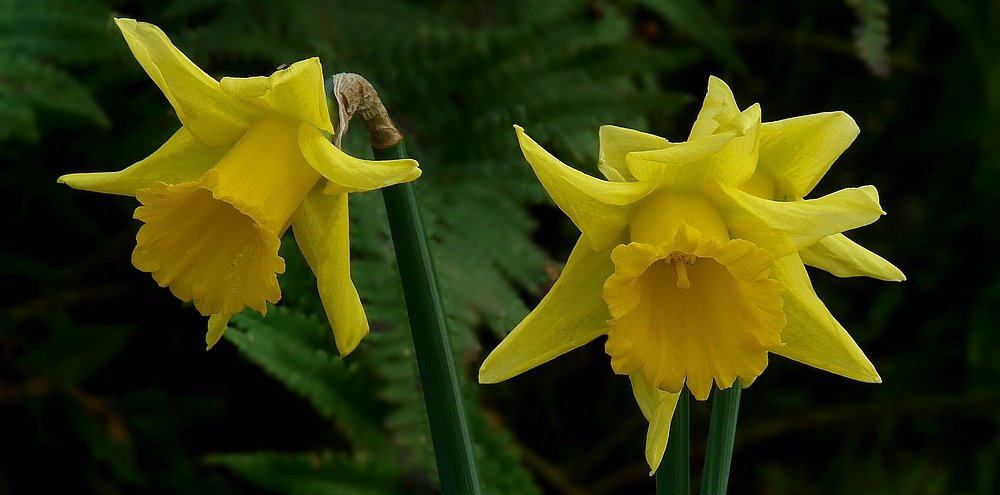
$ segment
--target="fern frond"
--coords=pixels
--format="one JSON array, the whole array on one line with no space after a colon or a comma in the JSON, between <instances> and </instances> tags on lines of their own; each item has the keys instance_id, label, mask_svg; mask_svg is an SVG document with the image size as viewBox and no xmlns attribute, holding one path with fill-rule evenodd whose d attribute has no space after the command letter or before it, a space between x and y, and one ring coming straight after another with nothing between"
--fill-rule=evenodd
<instances>
[{"instance_id":1,"label":"fern frond","mask_svg":"<svg viewBox=\"0 0 1000 495\"><path fill-rule=\"evenodd\" d=\"M889 9L886 0L846 0L847 4L855 10L859 23L852 31L858 56L868 67L873 74L879 77L888 77L890 68L887 48L889 43L889 25L888 21Z\"/></svg>"},{"instance_id":2,"label":"fern frond","mask_svg":"<svg viewBox=\"0 0 1000 495\"><path fill-rule=\"evenodd\" d=\"M702 45L727 66L741 72L746 72L746 66L727 32L713 17L709 9L699 0L640 0L640 4L660 15L676 29L686 34Z\"/></svg>"},{"instance_id":3,"label":"fern frond","mask_svg":"<svg viewBox=\"0 0 1000 495\"><path fill-rule=\"evenodd\" d=\"M5 0L0 5L0 32L5 33L0 40L0 53L16 54L26 57L62 65L79 65L108 59L123 52L125 48L111 22L111 13L106 7L92 0Z\"/></svg>"},{"instance_id":4,"label":"fern frond","mask_svg":"<svg viewBox=\"0 0 1000 495\"><path fill-rule=\"evenodd\" d=\"M0 139L16 136L32 139L36 134L35 125L35 108L42 108L74 114L88 119L97 125L104 127L110 126L110 121L88 89L68 73L51 65L29 57L0 52Z\"/></svg>"},{"instance_id":5,"label":"fern frond","mask_svg":"<svg viewBox=\"0 0 1000 495\"><path fill-rule=\"evenodd\" d=\"M308 316L281 306L269 309L266 319L250 311L233 317L233 323L243 331L231 329L225 335L243 354L281 382L292 391L308 400L322 416L336 420L340 430L353 444L358 451L373 453L385 452L386 446L377 417L385 408L371 396L372 385L366 376L347 366L339 357L324 350L331 347L332 338L328 325L316 315Z\"/></svg>"},{"instance_id":6,"label":"fern frond","mask_svg":"<svg viewBox=\"0 0 1000 495\"><path fill-rule=\"evenodd\" d=\"M66 66L90 63L108 58L121 50L114 42L108 29L110 11L90 1L48 0L8 0L0 4L0 32L4 33L0 40L0 139L16 138L32 140L37 138L36 109L40 108L77 115L101 127L109 127L110 121L87 87L66 70Z\"/></svg>"},{"instance_id":7,"label":"fern frond","mask_svg":"<svg viewBox=\"0 0 1000 495\"><path fill-rule=\"evenodd\" d=\"M330 452L292 454L268 451L245 454L216 454L205 457L206 464L222 466L242 478L272 493L294 495L401 495L405 493L396 487L400 473L391 462L380 458L354 458Z\"/></svg>"}]
</instances>

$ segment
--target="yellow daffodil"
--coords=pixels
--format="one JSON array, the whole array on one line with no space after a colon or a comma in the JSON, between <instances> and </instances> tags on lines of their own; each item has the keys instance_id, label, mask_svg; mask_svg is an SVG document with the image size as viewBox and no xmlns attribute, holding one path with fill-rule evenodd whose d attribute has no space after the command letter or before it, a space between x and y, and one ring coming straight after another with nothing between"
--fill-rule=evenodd
<instances>
[{"instance_id":1,"label":"yellow daffodil","mask_svg":"<svg viewBox=\"0 0 1000 495\"><path fill-rule=\"evenodd\" d=\"M182 301L191 301L202 315L209 316L207 340L209 348L219 340L231 316L248 306L262 313L281 297L276 275L284 272L284 260L278 255L279 239L291 225L302 253L316 275L319 291L342 356L352 351L369 329L361 301L350 279L347 193L371 190L416 179L421 173L414 160L368 161L348 156L333 145L323 133L333 133L320 63L317 58L300 61L265 77L213 79L178 50L157 26L128 19L115 19L133 54L170 102L183 126L152 155L119 172L68 174L58 180L76 189L137 197L141 205L133 216L143 222L131 260L138 269L149 273Z\"/></svg>"},{"instance_id":2,"label":"yellow daffodil","mask_svg":"<svg viewBox=\"0 0 1000 495\"><path fill-rule=\"evenodd\" d=\"M801 260L840 276L867 275L888 280L903 280L902 273L886 261L844 237L842 232L872 223L883 214L874 186L846 189L815 199L803 199L859 132L852 118L841 112L819 114L763 124L758 104L740 111L727 84L712 77L705 101L686 142L672 143L658 136L613 126L601 127L599 168L608 180L593 178L560 162L515 126L521 149L546 191L582 232L559 279L539 304L487 357L478 374L481 384L503 381L604 335L614 372L629 375L636 400L649 423L645 457L654 472L661 459L679 392L686 386L697 400L706 400L713 386L726 389L738 378L746 386L764 371L770 352L863 382L881 382L875 368L814 292Z\"/></svg>"}]
</instances>

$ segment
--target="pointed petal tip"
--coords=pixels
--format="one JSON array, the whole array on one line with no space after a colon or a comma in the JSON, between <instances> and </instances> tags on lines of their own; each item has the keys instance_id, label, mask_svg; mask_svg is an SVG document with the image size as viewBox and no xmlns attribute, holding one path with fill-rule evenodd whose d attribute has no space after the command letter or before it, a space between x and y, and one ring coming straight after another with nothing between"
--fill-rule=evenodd
<instances>
[{"instance_id":1,"label":"pointed petal tip","mask_svg":"<svg viewBox=\"0 0 1000 495\"><path fill-rule=\"evenodd\" d=\"M66 174L61 176L57 179L57 183L66 185L74 189L83 190L88 190L87 185L95 182L94 178L100 173L89 174L91 173L73 173L71 174Z\"/></svg>"},{"instance_id":2,"label":"pointed petal tip","mask_svg":"<svg viewBox=\"0 0 1000 495\"><path fill-rule=\"evenodd\" d=\"M339 354L341 359L345 358L346 357L350 354L357 348L357 344L356 344L352 347L346 347L343 349L338 349Z\"/></svg>"},{"instance_id":3,"label":"pointed petal tip","mask_svg":"<svg viewBox=\"0 0 1000 495\"><path fill-rule=\"evenodd\" d=\"M885 276L877 277L872 277L882 280L890 282L903 282L907 280L907 278L903 272L899 268L892 264L886 261L888 273L882 274Z\"/></svg>"},{"instance_id":4,"label":"pointed petal tip","mask_svg":"<svg viewBox=\"0 0 1000 495\"><path fill-rule=\"evenodd\" d=\"M854 379L859 381L863 383L876 384L880 384L883 382L881 376L869 361L869 366L867 370L864 370L864 376L854 377Z\"/></svg>"},{"instance_id":5,"label":"pointed petal tip","mask_svg":"<svg viewBox=\"0 0 1000 495\"><path fill-rule=\"evenodd\" d=\"M334 332L335 342L337 346L339 354L342 359L356 350L363 338L369 334L370 330L368 326L367 320L365 320L363 326L356 328L351 332ZM364 317L363 308L361 308L362 313L360 317Z\"/></svg>"},{"instance_id":6,"label":"pointed petal tip","mask_svg":"<svg viewBox=\"0 0 1000 495\"><path fill-rule=\"evenodd\" d=\"M650 468L649 476L652 477L654 476L662 461L663 457L665 453L665 445L663 450L658 452L654 448L653 450L647 449L645 453L647 464Z\"/></svg>"},{"instance_id":7,"label":"pointed petal tip","mask_svg":"<svg viewBox=\"0 0 1000 495\"><path fill-rule=\"evenodd\" d=\"M480 368L478 372L478 384L494 384L498 382L492 374L487 371L485 362Z\"/></svg>"},{"instance_id":8,"label":"pointed petal tip","mask_svg":"<svg viewBox=\"0 0 1000 495\"><path fill-rule=\"evenodd\" d=\"M206 351L210 350L216 345L223 335L227 327L231 315L221 313L210 315L208 322L208 331L206 334L205 338L207 346Z\"/></svg>"},{"instance_id":9,"label":"pointed petal tip","mask_svg":"<svg viewBox=\"0 0 1000 495\"><path fill-rule=\"evenodd\" d=\"M370 328L359 298L356 303L352 301L352 305L356 305L354 309L355 313L349 320L344 321L343 315L331 314L327 310L327 316L331 323L331 329L337 328L334 332L335 343L342 359L356 350L364 338L370 333ZM338 321L335 328L334 325L334 320Z\"/></svg>"},{"instance_id":10,"label":"pointed petal tip","mask_svg":"<svg viewBox=\"0 0 1000 495\"><path fill-rule=\"evenodd\" d=\"M865 383L878 384L882 384L882 379L880 375L869 359L868 362L867 371L866 369L867 375L861 380Z\"/></svg>"},{"instance_id":11,"label":"pointed petal tip","mask_svg":"<svg viewBox=\"0 0 1000 495\"><path fill-rule=\"evenodd\" d=\"M123 171L113 172L75 173L62 175L57 179L56 183L66 185L74 189L86 191L129 196L135 196L136 187L127 181L120 180Z\"/></svg>"},{"instance_id":12,"label":"pointed petal tip","mask_svg":"<svg viewBox=\"0 0 1000 495\"><path fill-rule=\"evenodd\" d=\"M293 63L292 66L299 65L317 65L322 67L319 57L315 56Z\"/></svg>"},{"instance_id":13,"label":"pointed petal tip","mask_svg":"<svg viewBox=\"0 0 1000 495\"><path fill-rule=\"evenodd\" d=\"M843 111L834 111L828 113L840 122L837 123L845 129L849 129L851 131L844 133L852 136L850 140L853 141L860 133L860 128L852 117L847 113Z\"/></svg>"},{"instance_id":14,"label":"pointed petal tip","mask_svg":"<svg viewBox=\"0 0 1000 495\"><path fill-rule=\"evenodd\" d=\"M836 371L823 366L817 366L809 363L805 363L831 373L863 383L874 384L882 384L882 379L875 367L867 357L862 354L855 364L852 370Z\"/></svg>"},{"instance_id":15,"label":"pointed petal tip","mask_svg":"<svg viewBox=\"0 0 1000 495\"><path fill-rule=\"evenodd\" d=\"M481 384L495 384L510 378L519 373L511 374L508 371L505 377L503 370L497 368L494 356L494 352L491 352L486 358L480 367L478 373L478 382Z\"/></svg>"},{"instance_id":16,"label":"pointed petal tip","mask_svg":"<svg viewBox=\"0 0 1000 495\"><path fill-rule=\"evenodd\" d=\"M115 24L123 35L136 35L136 32L139 28L139 24L147 24L145 23L141 23L135 19L124 17L119 18L114 18L114 22Z\"/></svg>"},{"instance_id":17,"label":"pointed petal tip","mask_svg":"<svg viewBox=\"0 0 1000 495\"><path fill-rule=\"evenodd\" d=\"M879 194L877 188L873 185L865 185L858 188L868 194L880 211L880 215L886 215L887 213L882 208L880 204L880 199Z\"/></svg>"}]
</instances>

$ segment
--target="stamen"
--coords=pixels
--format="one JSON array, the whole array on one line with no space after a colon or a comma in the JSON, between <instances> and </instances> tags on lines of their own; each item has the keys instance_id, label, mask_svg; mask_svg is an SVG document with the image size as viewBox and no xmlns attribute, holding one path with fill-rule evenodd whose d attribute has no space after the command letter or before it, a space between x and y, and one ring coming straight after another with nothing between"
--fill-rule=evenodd
<instances>
[{"instance_id":1,"label":"stamen","mask_svg":"<svg viewBox=\"0 0 1000 495\"><path fill-rule=\"evenodd\" d=\"M696 256L678 251L674 251L668 259L668 263L672 263L675 267L677 274L677 280L676 284L678 288L687 289L691 287L687 271L687 266L692 264L696 261Z\"/></svg>"},{"instance_id":2,"label":"stamen","mask_svg":"<svg viewBox=\"0 0 1000 495\"><path fill-rule=\"evenodd\" d=\"M691 284L688 278L687 269L687 265L684 261L680 260L676 260L673 264L675 265L677 274L677 280L676 284L678 288L689 289Z\"/></svg>"}]
</instances>

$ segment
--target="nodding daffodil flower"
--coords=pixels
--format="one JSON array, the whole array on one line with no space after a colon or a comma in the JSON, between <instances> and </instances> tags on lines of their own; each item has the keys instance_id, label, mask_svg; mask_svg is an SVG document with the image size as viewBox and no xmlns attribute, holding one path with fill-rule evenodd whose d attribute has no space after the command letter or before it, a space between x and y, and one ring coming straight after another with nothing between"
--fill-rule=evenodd
<instances>
[{"instance_id":1,"label":"nodding daffodil flower","mask_svg":"<svg viewBox=\"0 0 1000 495\"><path fill-rule=\"evenodd\" d=\"M213 79L178 50L157 26L128 19L115 19L133 54L174 107L182 127L152 155L119 172L68 174L58 180L76 189L136 197L141 204L133 215L144 223L138 232L132 262L183 301L191 301L201 314L209 317L206 340L210 349L220 338L231 316L249 307L262 313L281 296L276 276L286 267L278 252L281 236L291 225L301 251L317 277L318 288L342 356L352 351L369 330L361 300L350 279L347 193L371 190L416 179L421 173L414 160L370 161L350 157L335 147L323 133L333 133L319 59L302 60L265 77Z\"/></svg>"},{"instance_id":2,"label":"nodding daffodil flower","mask_svg":"<svg viewBox=\"0 0 1000 495\"><path fill-rule=\"evenodd\" d=\"M727 84L712 77L704 104L686 142L674 143L653 135L613 126L601 127L599 168L608 180L594 178L561 163L515 126L523 153L547 192L582 232L558 280L539 304L487 357L478 374L481 384L503 381L604 335L614 372L628 375L639 407L649 422L645 457L654 472L661 460L679 393L685 385L698 400L707 400L713 385L723 390L739 379L748 386L764 371L770 352L863 382L881 382L875 368L814 292L802 260L840 276L867 275L889 280L903 280L899 269L842 236L844 231L870 224L883 215L874 186L846 189L815 199L803 199L859 132L853 120L842 112L819 114L763 124L758 104L740 111Z\"/></svg>"}]
</instances>

